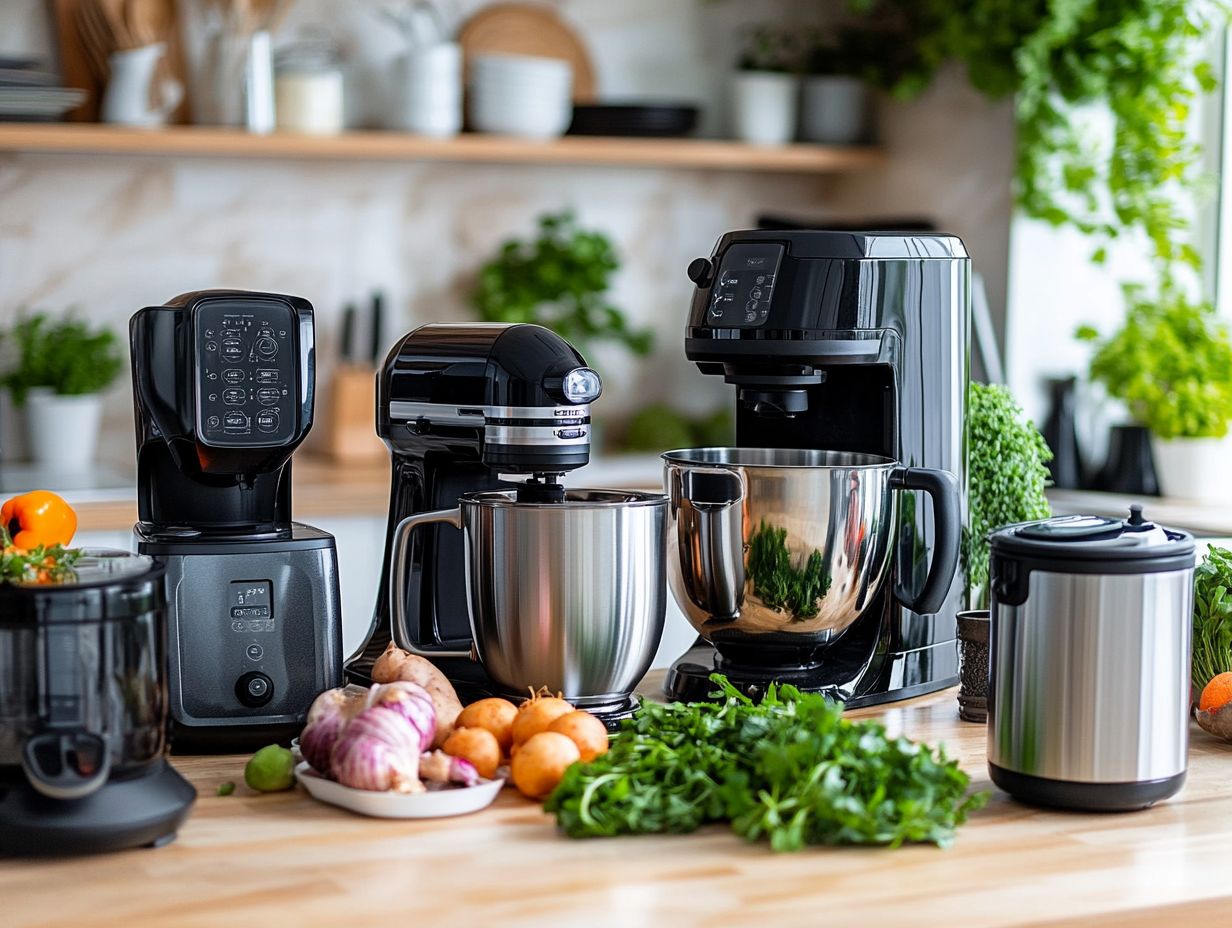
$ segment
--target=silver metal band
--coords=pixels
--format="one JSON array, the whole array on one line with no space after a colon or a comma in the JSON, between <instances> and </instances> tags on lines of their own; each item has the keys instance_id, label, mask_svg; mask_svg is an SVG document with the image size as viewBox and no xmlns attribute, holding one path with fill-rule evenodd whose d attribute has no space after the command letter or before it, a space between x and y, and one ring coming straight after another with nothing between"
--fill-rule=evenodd
<instances>
[{"instance_id":1,"label":"silver metal band","mask_svg":"<svg viewBox=\"0 0 1232 928\"><path fill-rule=\"evenodd\" d=\"M588 445L590 441L590 430L588 425L519 426L487 426L484 439L490 444L525 446L555 446Z\"/></svg>"},{"instance_id":2,"label":"silver metal band","mask_svg":"<svg viewBox=\"0 0 1232 928\"><path fill-rule=\"evenodd\" d=\"M424 418L439 424L482 426L485 419L548 419L561 420L562 426L572 423L589 421L590 409L589 404L533 407L507 406L485 406L481 407L407 401L390 401L389 406L389 415L392 420L409 421Z\"/></svg>"}]
</instances>

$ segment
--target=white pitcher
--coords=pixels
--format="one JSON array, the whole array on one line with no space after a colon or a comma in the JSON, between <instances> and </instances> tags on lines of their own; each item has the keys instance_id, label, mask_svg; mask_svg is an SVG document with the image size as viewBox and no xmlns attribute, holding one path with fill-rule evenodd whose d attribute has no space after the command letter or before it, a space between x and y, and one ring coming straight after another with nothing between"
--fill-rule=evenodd
<instances>
[{"instance_id":1,"label":"white pitcher","mask_svg":"<svg viewBox=\"0 0 1232 928\"><path fill-rule=\"evenodd\" d=\"M170 77L156 82L156 67L165 54L165 46L162 42L115 52L110 57L111 77L107 84L102 103L102 117L105 122L133 126L155 127L164 125L168 117L182 100L184 88L180 82Z\"/></svg>"}]
</instances>

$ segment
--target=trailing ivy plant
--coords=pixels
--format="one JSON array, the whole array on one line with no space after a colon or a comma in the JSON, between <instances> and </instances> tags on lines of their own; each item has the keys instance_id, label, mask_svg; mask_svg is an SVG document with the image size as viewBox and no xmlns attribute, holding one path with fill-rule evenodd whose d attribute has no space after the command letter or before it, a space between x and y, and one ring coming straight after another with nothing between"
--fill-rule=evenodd
<instances>
[{"instance_id":1,"label":"trailing ivy plant","mask_svg":"<svg viewBox=\"0 0 1232 928\"><path fill-rule=\"evenodd\" d=\"M496 257L482 267L471 302L484 321L515 323L535 323L551 329L581 348L600 340L616 341L639 355L648 354L654 341L650 330L631 328L622 311L607 299L611 278L620 265L612 242L601 232L579 228L571 211L544 215L538 219L538 237L528 241L512 239L505 242Z\"/></svg>"},{"instance_id":2,"label":"trailing ivy plant","mask_svg":"<svg viewBox=\"0 0 1232 928\"><path fill-rule=\"evenodd\" d=\"M994 530L1009 524L1046 518L1052 513L1045 492L1050 479L1046 465L1053 455L1044 439L1004 386L973 383L968 393L969 495L969 516L962 552L968 583L969 609L988 608L989 547L986 536Z\"/></svg>"}]
</instances>

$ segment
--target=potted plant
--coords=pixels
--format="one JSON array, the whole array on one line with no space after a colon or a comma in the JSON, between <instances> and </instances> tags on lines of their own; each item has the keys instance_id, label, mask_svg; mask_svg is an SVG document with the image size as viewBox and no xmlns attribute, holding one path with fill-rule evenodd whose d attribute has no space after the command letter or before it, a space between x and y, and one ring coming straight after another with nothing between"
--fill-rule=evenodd
<instances>
[{"instance_id":1,"label":"potted plant","mask_svg":"<svg viewBox=\"0 0 1232 928\"><path fill-rule=\"evenodd\" d=\"M793 37L788 33L768 27L760 27L752 33L738 64L738 70L733 81L733 126L736 137L746 142L761 145L776 145L790 143L796 136L799 57Z\"/></svg>"},{"instance_id":2,"label":"potted plant","mask_svg":"<svg viewBox=\"0 0 1232 928\"><path fill-rule=\"evenodd\" d=\"M1109 395L1123 402L1134 421L1150 430L1157 473L1163 494L1213 501L1232 501L1232 487L1226 477L1228 427L1232 417L1232 347L1227 326L1218 320L1210 303L1192 301L1178 286L1168 281L1152 298L1141 285L1126 285L1127 316L1119 331L1102 340L1096 330L1086 325L1077 331L1078 338L1096 343L1089 376L1104 387Z\"/></svg>"},{"instance_id":3,"label":"potted plant","mask_svg":"<svg viewBox=\"0 0 1232 928\"><path fill-rule=\"evenodd\" d=\"M967 418L969 459L968 464L968 521L964 535L962 557L967 583L967 609L958 615L958 633L961 649L960 716L971 721L985 721L988 678L989 610L989 533L1005 525L1049 517L1051 510L1044 491L1050 481L1046 464L1053 456L1042 436L1004 386L972 383L969 388Z\"/></svg>"},{"instance_id":4,"label":"potted plant","mask_svg":"<svg viewBox=\"0 0 1232 928\"><path fill-rule=\"evenodd\" d=\"M496 257L481 267L477 285L470 300L483 321L511 323L535 323L551 329L584 351L595 343L605 341L623 345L638 356L648 354L653 344L653 332L631 327L622 311L607 299L612 277L620 264L611 241L601 232L579 228L572 212L541 215L538 221L538 236L532 240L507 240Z\"/></svg>"},{"instance_id":5,"label":"potted plant","mask_svg":"<svg viewBox=\"0 0 1232 928\"><path fill-rule=\"evenodd\" d=\"M25 408L29 449L34 462L52 471L77 472L88 469L95 455L102 412L102 391L116 379L124 364L116 333L70 318L55 321L45 313L37 313L20 319L2 337L11 344L14 359L0 381L9 390L16 405Z\"/></svg>"},{"instance_id":6,"label":"potted plant","mask_svg":"<svg viewBox=\"0 0 1232 928\"><path fill-rule=\"evenodd\" d=\"M868 131L870 103L869 85L864 76L871 63L878 58L885 39L873 30L850 27L840 31L834 39L819 38L807 56L806 75L803 81L800 112L800 136L803 140L827 144L851 144L861 141Z\"/></svg>"}]
</instances>

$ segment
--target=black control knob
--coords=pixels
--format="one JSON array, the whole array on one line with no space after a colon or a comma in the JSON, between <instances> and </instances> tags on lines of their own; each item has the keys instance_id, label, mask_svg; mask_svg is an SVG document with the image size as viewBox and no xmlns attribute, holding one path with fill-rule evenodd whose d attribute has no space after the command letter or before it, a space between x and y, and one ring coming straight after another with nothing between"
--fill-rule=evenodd
<instances>
[{"instance_id":1,"label":"black control knob","mask_svg":"<svg viewBox=\"0 0 1232 928\"><path fill-rule=\"evenodd\" d=\"M713 277L714 266L708 258L697 258L690 263L687 269L687 276L699 287L705 287L709 285Z\"/></svg>"},{"instance_id":2,"label":"black control knob","mask_svg":"<svg viewBox=\"0 0 1232 928\"><path fill-rule=\"evenodd\" d=\"M258 708L265 705L272 699L274 688L273 683L267 675L254 671L243 674L237 681L235 689L237 697L242 704L251 708Z\"/></svg>"}]
</instances>

